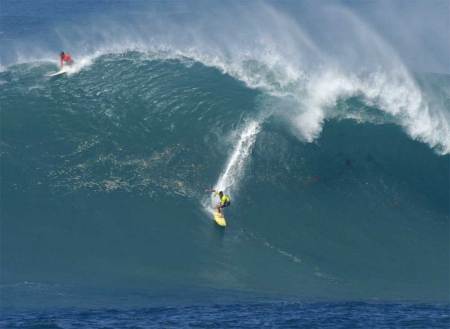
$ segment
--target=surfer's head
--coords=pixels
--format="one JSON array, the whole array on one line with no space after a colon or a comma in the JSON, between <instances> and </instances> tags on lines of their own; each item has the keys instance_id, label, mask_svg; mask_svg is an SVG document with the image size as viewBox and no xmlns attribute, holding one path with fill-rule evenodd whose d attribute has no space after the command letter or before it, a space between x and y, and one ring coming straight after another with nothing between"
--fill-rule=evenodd
<instances>
[{"instance_id":1,"label":"surfer's head","mask_svg":"<svg viewBox=\"0 0 450 329\"><path fill-rule=\"evenodd\" d=\"M64 51L61 51L60 54L61 58L62 57L65 55Z\"/></svg>"},{"instance_id":2,"label":"surfer's head","mask_svg":"<svg viewBox=\"0 0 450 329\"><path fill-rule=\"evenodd\" d=\"M219 191L219 196L222 197L223 195L223 191Z\"/></svg>"}]
</instances>

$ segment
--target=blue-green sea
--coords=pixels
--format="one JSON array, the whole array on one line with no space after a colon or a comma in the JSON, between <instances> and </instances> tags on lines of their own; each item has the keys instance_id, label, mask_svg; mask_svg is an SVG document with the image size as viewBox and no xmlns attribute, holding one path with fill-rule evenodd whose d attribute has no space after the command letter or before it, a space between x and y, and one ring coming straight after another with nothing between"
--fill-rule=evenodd
<instances>
[{"instance_id":1,"label":"blue-green sea","mask_svg":"<svg viewBox=\"0 0 450 329\"><path fill-rule=\"evenodd\" d=\"M0 324L4 328L375 328L445 328L449 325L450 281L450 93L449 48L439 33L449 17L448 1L397 1L389 2L325 1L214 2L210 1L4 1L0 7ZM214 224L211 212L217 201L206 189L224 190L232 198L231 206L225 209L226 229ZM66 74L54 78L47 75L58 70L60 50L68 51L75 61ZM432 18L412 25L406 23L426 16Z\"/></svg>"}]
</instances>

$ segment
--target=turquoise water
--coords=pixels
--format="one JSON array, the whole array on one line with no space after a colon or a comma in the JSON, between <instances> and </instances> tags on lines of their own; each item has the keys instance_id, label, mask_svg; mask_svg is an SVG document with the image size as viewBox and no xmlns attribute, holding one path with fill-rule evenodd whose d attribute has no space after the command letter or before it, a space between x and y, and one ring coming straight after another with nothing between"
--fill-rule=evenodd
<instances>
[{"instance_id":1,"label":"turquoise water","mask_svg":"<svg viewBox=\"0 0 450 329\"><path fill-rule=\"evenodd\" d=\"M193 285L241 290L293 293L306 296L358 298L445 299L448 285L448 155L439 155L425 144L411 140L395 123L357 123L348 119L327 120L320 137L311 143L301 142L289 130L288 125L275 114L261 121L250 151L227 180L234 204L227 212L229 226L224 233L217 230L205 208L205 188L214 185L250 123L270 104L280 101L254 90L214 69L192 61L147 59L139 53L100 56L87 70L53 80L44 76L53 67L45 64L32 67L26 64L14 66L0 74L5 81L2 91L2 210L4 282L47 282L128 286ZM349 99L340 104L341 108L360 106L358 99Z\"/></svg>"},{"instance_id":2,"label":"turquoise water","mask_svg":"<svg viewBox=\"0 0 450 329\"><path fill-rule=\"evenodd\" d=\"M449 319L444 316L449 298L450 137L450 72L427 73L409 68L384 40L350 12L339 13L346 23L339 28L350 33L346 38L336 32L337 43L326 49L324 35L304 27L314 15L303 18L294 4L230 5L224 13L220 4L203 9L216 20L195 10L202 2L144 5L125 2L65 3L53 7L51 3L8 2L2 15L2 40L7 47L0 50L1 154L1 304L4 326L46 325L66 328L81 320L83 327L100 326L104 316L114 322L110 327L148 326L153 314L160 319L152 326L196 327L181 323L199 314L204 327L221 327L222 318L209 315L230 311L230 316L242 316L241 327L264 327L260 314L270 314L266 326L307 326L310 320L325 327L333 312L340 312L348 322L336 322L334 327L365 323L367 317L374 319L373 327L411 326L398 320L412 316L418 328L424 320L416 309L424 302L430 325L444 326ZM204 190L213 186L230 193L233 205L226 210L228 227L223 230L214 225L210 212L214 202ZM57 70L57 53L63 47L72 53L76 63L65 76L50 78L46 74ZM326 13L302 3L297 7L309 13ZM200 17L210 30L195 33ZM145 318L145 322L133 322L134 312ZM368 45L356 37L364 30ZM309 312L323 309L323 319ZM88 309L84 315L68 310ZM388 320L373 315L386 312ZM66 319L64 323L52 323L54 318ZM348 42L355 53L346 52ZM246 33L235 32L238 24ZM256 25L263 18L268 24ZM309 320L299 319L305 313Z\"/></svg>"}]
</instances>

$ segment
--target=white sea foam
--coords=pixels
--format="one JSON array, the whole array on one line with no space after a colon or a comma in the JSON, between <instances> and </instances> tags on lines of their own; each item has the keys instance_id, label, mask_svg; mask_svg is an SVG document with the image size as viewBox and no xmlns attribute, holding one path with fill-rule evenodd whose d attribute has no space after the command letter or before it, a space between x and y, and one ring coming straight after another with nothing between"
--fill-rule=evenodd
<instances>
[{"instance_id":1,"label":"white sea foam","mask_svg":"<svg viewBox=\"0 0 450 329\"><path fill-rule=\"evenodd\" d=\"M375 30L349 10L341 6L325 6L313 13L321 19L319 26L301 26L302 22L285 12L263 3L258 3L224 9L214 15L206 15L199 21L193 20L186 25L153 12L146 19L128 24L121 24L99 20L73 31L62 30L58 32L63 49L72 48L75 65L70 75L90 66L97 57L107 54L137 51L148 54L150 58L189 58L215 68L242 81L251 88L257 88L277 97L288 97L295 100L295 108L281 114L291 123L294 133L303 140L312 141L320 135L325 119L339 115L346 117L345 113L335 114L333 107L339 99L357 95L363 98L367 103L390 115L413 138L424 142L444 154L450 153L450 112L443 106L431 105L396 52ZM34 51L24 51L19 54L33 54L36 58L58 62L49 50L38 49ZM96 29L97 24L102 24L103 29ZM26 60L19 56L20 61Z\"/></svg>"},{"instance_id":2,"label":"white sea foam","mask_svg":"<svg viewBox=\"0 0 450 329\"><path fill-rule=\"evenodd\" d=\"M255 142L257 134L260 130L260 124L256 121L251 121L245 126L240 135L239 139L234 148L227 162L227 164L223 172L215 185L215 189L218 190L234 191L238 188L238 184L240 179L247 159Z\"/></svg>"},{"instance_id":3,"label":"white sea foam","mask_svg":"<svg viewBox=\"0 0 450 329\"><path fill-rule=\"evenodd\" d=\"M345 50L339 49L337 57L333 57L334 52L317 46L300 27L286 16L266 7L267 25L259 26L250 44L243 44L242 40L232 41L230 46L224 48L216 43L206 45L201 37L197 37L194 44L189 47L175 48L165 45L166 55L189 57L206 65L214 67L244 82L251 88L259 88L275 96L288 97L297 101L297 109L283 114L293 126L295 134L302 139L311 142L320 135L324 119L338 115L351 118L355 116L344 113L333 113L337 100L359 95L366 103L395 118L395 122L403 127L412 138L427 143L437 151L444 154L450 153L450 111L444 107L431 106L420 88L392 47L364 22L349 11L341 8L332 10L333 17L339 17L346 22L344 28L349 34L343 42Z\"/></svg>"},{"instance_id":4,"label":"white sea foam","mask_svg":"<svg viewBox=\"0 0 450 329\"><path fill-rule=\"evenodd\" d=\"M249 157L257 136L261 128L260 123L256 121L249 121L238 135L239 136L220 176L214 187L215 190L220 191L224 191L232 196L237 193L240 181L244 172ZM210 211L217 202L216 198L212 195L210 204L206 199L203 202L204 208Z\"/></svg>"},{"instance_id":5,"label":"white sea foam","mask_svg":"<svg viewBox=\"0 0 450 329\"><path fill-rule=\"evenodd\" d=\"M80 58L79 58L71 65L66 67L66 70L69 76L70 75L75 74L79 72L83 69L90 66L94 61L97 56L98 58L98 55L92 55L90 56L84 56Z\"/></svg>"}]
</instances>

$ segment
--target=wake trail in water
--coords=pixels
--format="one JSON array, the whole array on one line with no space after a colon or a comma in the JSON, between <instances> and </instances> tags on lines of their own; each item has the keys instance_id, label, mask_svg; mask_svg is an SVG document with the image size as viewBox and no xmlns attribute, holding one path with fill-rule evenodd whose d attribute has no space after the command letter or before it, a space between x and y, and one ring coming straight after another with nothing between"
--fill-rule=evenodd
<instances>
[{"instance_id":1,"label":"wake trail in water","mask_svg":"<svg viewBox=\"0 0 450 329\"><path fill-rule=\"evenodd\" d=\"M230 156L224 169L214 187L215 190L220 191L224 191L233 197L233 194L237 193L238 187L244 171L246 163L261 127L260 122L252 120L245 126L240 135L239 139ZM211 196L211 202L209 203L205 200L202 205L207 209L213 208L215 204L215 198Z\"/></svg>"}]
</instances>

